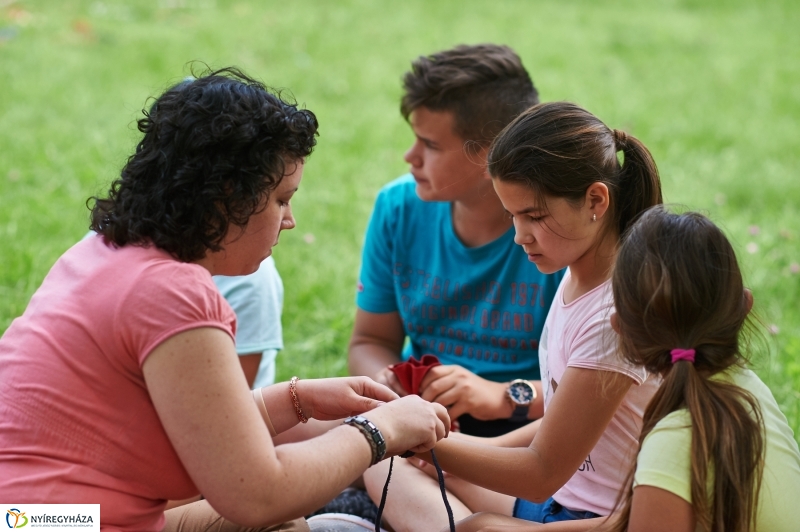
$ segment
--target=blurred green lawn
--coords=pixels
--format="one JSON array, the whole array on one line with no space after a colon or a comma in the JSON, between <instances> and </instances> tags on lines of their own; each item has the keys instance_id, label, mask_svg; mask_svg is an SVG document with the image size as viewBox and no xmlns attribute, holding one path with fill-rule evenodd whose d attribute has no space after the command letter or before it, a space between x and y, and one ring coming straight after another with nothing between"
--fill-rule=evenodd
<instances>
[{"instance_id":1,"label":"blurred green lawn","mask_svg":"<svg viewBox=\"0 0 800 532\"><path fill-rule=\"evenodd\" d=\"M187 62L198 59L214 67L236 64L275 87L287 88L320 118L321 136L294 204L299 227L283 236L275 255L286 286L285 330L286 348L279 358L279 377L344 374L362 237L378 188L407 169L401 156L413 137L398 112L399 79L414 57L461 43L494 42L510 44L521 54L544 100L568 99L587 107L612 127L625 129L648 144L661 168L667 201L704 211L725 228L737 248L764 324L767 350L757 357L757 371L769 383L798 436L800 430L800 213L800 3L793 1L679 0L626 2L549 0L439 1L429 0L371 1L75 0L0 0L0 307L0 332L20 313L56 258L88 230L87 197L105 191L136 143L135 119L150 97L188 74Z\"/></svg>"}]
</instances>

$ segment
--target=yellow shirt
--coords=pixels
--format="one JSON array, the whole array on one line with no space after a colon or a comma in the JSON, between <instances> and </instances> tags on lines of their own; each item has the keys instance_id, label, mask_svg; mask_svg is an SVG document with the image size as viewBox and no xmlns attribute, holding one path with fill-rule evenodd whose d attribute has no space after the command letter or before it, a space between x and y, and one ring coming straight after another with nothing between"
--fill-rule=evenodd
<instances>
[{"instance_id":1,"label":"yellow shirt","mask_svg":"<svg viewBox=\"0 0 800 532\"><path fill-rule=\"evenodd\" d=\"M755 530L782 532L795 532L800 529L800 451L785 417L779 408L769 389L752 371L737 368L728 371L722 377L750 392L760 404L766 431L766 448L764 469ZM673 493L691 504L691 462L690 458L691 440L690 417L688 411L684 409L671 413L660 421L645 439L638 460L633 486L644 485L657 487Z\"/></svg>"}]
</instances>

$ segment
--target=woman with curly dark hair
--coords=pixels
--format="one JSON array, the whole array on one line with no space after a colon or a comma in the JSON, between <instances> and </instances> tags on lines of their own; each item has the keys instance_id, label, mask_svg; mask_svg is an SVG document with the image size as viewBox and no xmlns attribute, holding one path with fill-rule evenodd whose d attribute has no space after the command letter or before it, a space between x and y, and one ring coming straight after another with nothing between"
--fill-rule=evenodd
<instances>
[{"instance_id":1,"label":"woman with curly dark hair","mask_svg":"<svg viewBox=\"0 0 800 532\"><path fill-rule=\"evenodd\" d=\"M211 275L249 275L272 251L281 230L295 227L290 201L301 180L304 161L315 145L318 124L314 114L282 99L236 69L228 68L180 84L166 91L138 123L143 136L106 198L94 198L91 227L98 233L72 247L56 262L22 316L13 322L0 342L0 499L39 503L100 503L102 528L122 530L200 530L214 522L220 530L239 530L238 525L260 528L286 522L320 507L381 458L406 451L430 449L445 433L450 421L443 407L412 397L400 399L388 389L366 378L296 380L249 392L234 349L235 315L213 284ZM275 448L271 437L309 418L330 420L370 411L313 440ZM164 512L166 501L190 498L201 492L206 499ZM275 529L306 529L302 519Z\"/></svg>"}]
</instances>

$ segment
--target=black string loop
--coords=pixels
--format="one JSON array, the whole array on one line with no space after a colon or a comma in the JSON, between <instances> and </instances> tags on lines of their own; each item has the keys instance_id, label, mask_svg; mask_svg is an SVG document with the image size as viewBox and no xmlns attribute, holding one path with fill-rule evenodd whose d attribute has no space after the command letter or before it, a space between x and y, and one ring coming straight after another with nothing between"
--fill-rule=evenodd
<instances>
[{"instance_id":1,"label":"black string loop","mask_svg":"<svg viewBox=\"0 0 800 532\"><path fill-rule=\"evenodd\" d=\"M444 475L436 457L434 450L430 449L432 462L437 472L438 482L444 503L448 516L450 532L455 532L455 527L454 516L446 494L446 489ZM381 499L375 520L375 532L379 532L383 512L385 505L392 473L394 457L391 457L388 475L383 489ZM414 454L407 452L400 456L408 457Z\"/></svg>"}]
</instances>

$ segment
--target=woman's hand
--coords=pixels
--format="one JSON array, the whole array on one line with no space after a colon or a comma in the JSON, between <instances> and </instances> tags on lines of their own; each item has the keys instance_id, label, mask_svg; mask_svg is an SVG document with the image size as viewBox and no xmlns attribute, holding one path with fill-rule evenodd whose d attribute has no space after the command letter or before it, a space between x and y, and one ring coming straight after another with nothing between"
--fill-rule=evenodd
<instances>
[{"instance_id":1,"label":"woman's hand","mask_svg":"<svg viewBox=\"0 0 800 532\"><path fill-rule=\"evenodd\" d=\"M378 407L366 416L371 421L380 429L386 442L387 449L386 456L398 455L409 450L415 452L424 452L434 447L437 441L447 436L450 425L450 419L446 409L440 404L428 402L415 395L410 395Z\"/></svg>"},{"instance_id":2,"label":"woman's hand","mask_svg":"<svg viewBox=\"0 0 800 532\"><path fill-rule=\"evenodd\" d=\"M473 417L480 420L503 419L510 417L512 413L511 403L506 398L506 384L486 380L458 365L442 365L431 368L425 376L420 386L420 396L424 399L447 406L451 417L456 418L465 413L469 413Z\"/></svg>"},{"instance_id":3,"label":"woman's hand","mask_svg":"<svg viewBox=\"0 0 800 532\"><path fill-rule=\"evenodd\" d=\"M385 403L398 399L398 395L384 385L378 383L367 377L345 377L337 378L298 380L296 387L297 396L302 410L306 417L321 420L334 420L363 413L372 410Z\"/></svg>"}]
</instances>

